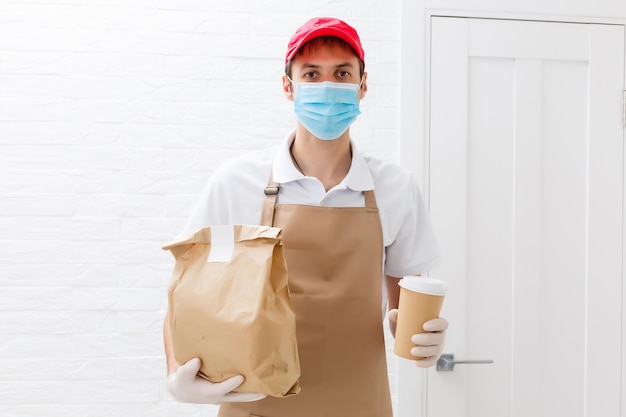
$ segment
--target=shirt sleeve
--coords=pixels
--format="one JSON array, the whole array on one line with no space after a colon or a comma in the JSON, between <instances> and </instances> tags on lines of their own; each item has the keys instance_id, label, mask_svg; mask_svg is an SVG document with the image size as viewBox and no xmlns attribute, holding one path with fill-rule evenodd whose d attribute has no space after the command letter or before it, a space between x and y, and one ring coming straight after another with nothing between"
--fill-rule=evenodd
<instances>
[{"instance_id":1,"label":"shirt sleeve","mask_svg":"<svg viewBox=\"0 0 626 417\"><path fill-rule=\"evenodd\" d=\"M210 177L204 189L200 194L194 207L181 233L182 236L187 236L202 228L218 225L239 224L259 225L264 195L263 191L267 183L273 158L273 154L270 150L264 153L252 153L225 161L220 165Z\"/></svg>"},{"instance_id":2,"label":"shirt sleeve","mask_svg":"<svg viewBox=\"0 0 626 417\"><path fill-rule=\"evenodd\" d=\"M188 236L203 228L219 224L226 224L226 218L221 219L223 211L220 206L216 206L215 202L221 201L225 201L222 188L213 176L208 181L204 188L198 197L196 203L189 216L186 223L181 232L181 236Z\"/></svg>"},{"instance_id":3,"label":"shirt sleeve","mask_svg":"<svg viewBox=\"0 0 626 417\"><path fill-rule=\"evenodd\" d=\"M393 242L386 247L385 275L400 277L407 275L414 275L426 272L440 263L441 259L441 253L424 199L418 185L416 178L411 174L406 176L404 191L403 208L400 212L401 219L395 229L395 236Z\"/></svg>"}]
</instances>

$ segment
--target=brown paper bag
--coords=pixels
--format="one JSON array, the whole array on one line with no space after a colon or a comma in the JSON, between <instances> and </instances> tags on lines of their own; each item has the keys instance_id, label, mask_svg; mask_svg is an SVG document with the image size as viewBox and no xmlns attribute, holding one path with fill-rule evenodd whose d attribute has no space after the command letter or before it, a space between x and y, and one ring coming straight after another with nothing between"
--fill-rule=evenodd
<instances>
[{"instance_id":1,"label":"brown paper bag","mask_svg":"<svg viewBox=\"0 0 626 417\"><path fill-rule=\"evenodd\" d=\"M287 283L287 273L281 238L281 229L264 226L234 225L201 229L187 239L167 245L163 249L170 250L176 260L168 293L168 308L175 359L182 364L195 357L201 358L201 376L213 382L219 382L238 374L244 375L246 381L235 390L239 392L258 392L277 397L285 397L299 393L300 369L295 330L296 322Z\"/></svg>"}]
</instances>

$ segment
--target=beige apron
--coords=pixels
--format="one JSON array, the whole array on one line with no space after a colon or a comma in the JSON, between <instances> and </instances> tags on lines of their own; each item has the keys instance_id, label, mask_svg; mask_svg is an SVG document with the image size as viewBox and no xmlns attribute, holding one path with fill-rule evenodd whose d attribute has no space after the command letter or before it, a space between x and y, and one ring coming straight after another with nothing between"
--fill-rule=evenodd
<instances>
[{"instance_id":1,"label":"beige apron","mask_svg":"<svg viewBox=\"0 0 626 417\"><path fill-rule=\"evenodd\" d=\"M270 181L261 223L282 228L285 254L289 275L289 288L296 313L298 346L301 366L301 392L297 395L285 398L268 397L259 401L247 403L223 403L218 417L392 417L381 314L383 237L379 215L373 190L364 192L366 207L328 207L297 205L275 205L278 186Z\"/></svg>"}]
</instances>

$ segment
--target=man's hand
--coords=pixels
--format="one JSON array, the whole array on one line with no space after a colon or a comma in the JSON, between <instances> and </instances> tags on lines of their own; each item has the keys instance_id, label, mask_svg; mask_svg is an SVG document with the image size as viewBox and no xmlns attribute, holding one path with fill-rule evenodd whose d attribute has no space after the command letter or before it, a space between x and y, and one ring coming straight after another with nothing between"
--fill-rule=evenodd
<instances>
[{"instance_id":1,"label":"man's hand","mask_svg":"<svg viewBox=\"0 0 626 417\"><path fill-rule=\"evenodd\" d=\"M256 401L265 398L267 395L260 393L245 393L231 392L244 382L244 376L238 375L230 378L219 383L213 383L197 375L201 365L201 360L195 357L180 367L173 373L168 376L167 381L167 388L170 393L177 401L186 403L209 404L219 404L223 402L245 402Z\"/></svg>"},{"instance_id":2,"label":"man's hand","mask_svg":"<svg viewBox=\"0 0 626 417\"><path fill-rule=\"evenodd\" d=\"M418 357L425 357L415 362L418 367L427 368L435 365L443 350L445 339L445 333L448 327L448 321L444 318L435 318L424 323L423 327L425 333L416 334L411 337L411 341L417 345L411 351L412 355ZM390 327L394 330L397 321L398 309L391 309L388 315L390 322Z\"/></svg>"}]
</instances>

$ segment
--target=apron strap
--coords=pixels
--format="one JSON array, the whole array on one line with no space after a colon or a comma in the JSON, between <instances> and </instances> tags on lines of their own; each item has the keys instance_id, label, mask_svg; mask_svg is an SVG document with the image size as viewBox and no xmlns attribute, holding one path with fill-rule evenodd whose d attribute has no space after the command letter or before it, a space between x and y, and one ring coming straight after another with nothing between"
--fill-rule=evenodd
<instances>
[{"instance_id":1,"label":"apron strap","mask_svg":"<svg viewBox=\"0 0 626 417\"><path fill-rule=\"evenodd\" d=\"M376 202L374 190L367 190L363 192L365 200L365 207L377 209L377 204Z\"/></svg>"},{"instance_id":2,"label":"apron strap","mask_svg":"<svg viewBox=\"0 0 626 417\"><path fill-rule=\"evenodd\" d=\"M280 189L280 184L273 181L273 173L271 170L268 183L264 190L265 198L263 204L261 219L261 225L272 227L273 226L274 210L276 203L277 196Z\"/></svg>"}]
</instances>

